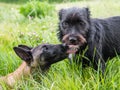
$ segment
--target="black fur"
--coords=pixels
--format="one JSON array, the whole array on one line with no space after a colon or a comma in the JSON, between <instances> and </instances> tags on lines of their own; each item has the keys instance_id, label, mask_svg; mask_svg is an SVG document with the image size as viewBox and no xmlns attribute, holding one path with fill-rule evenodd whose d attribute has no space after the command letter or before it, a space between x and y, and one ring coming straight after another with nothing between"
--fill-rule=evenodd
<instances>
[{"instance_id":1,"label":"black fur","mask_svg":"<svg viewBox=\"0 0 120 90\"><path fill-rule=\"evenodd\" d=\"M85 58L86 57L91 61L89 61L84 58L82 58L83 62L83 65L85 65L89 66L92 61L92 63L95 69L99 68L98 67L98 63L100 60L100 65L103 72L104 72L105 67L105 63L108 59L108 58L110 59L116 56L116 54L120 54L120 16L117 16L103 19L99 19L91 18L90 16L90 12L88 8L77 8L73 7L75 8L64 9L60 10L59 14L59 18L60 22L59 23L59 27L57 35L59 39L62 43L65 43L69 45L77 45L79 42L79 44L83 41L79 41L77 36L75 35L80 35L87 41L80 45L79 52L78 50L77 54L83 52L87 46L87 48L88 48L85 54ZM68 40L72 37L75 37L76 42L72 43ZM62 39L65 38L65 40ZM66 38L65 36L66 34Z\"/></svg>"}]
</instances>

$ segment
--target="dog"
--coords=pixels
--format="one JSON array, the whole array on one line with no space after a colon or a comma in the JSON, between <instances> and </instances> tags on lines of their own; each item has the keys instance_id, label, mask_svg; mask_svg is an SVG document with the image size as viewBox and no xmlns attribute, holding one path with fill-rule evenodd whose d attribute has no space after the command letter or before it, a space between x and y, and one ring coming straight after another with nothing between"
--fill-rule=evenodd
<instances>
[{"instance_id":1,"label":"dog","mask_svg":"<svg viewBox=\"0 0 120 90\"><path fill-rule=\"evenodd\" d=\"M81 55L80 59L78 59L78 63L82 61L82 65L83 67L90 66L92 65L95 70L98 70L99 67L103 74L105 70L105 64L108 59L112 59L114 57L118 54L119 56L120 52L120 16L116 16L102 19L95 18L91 18L90 16L91 14L89 8L85 7L81 8L75 7L70 7L72 8L65 9L61 9L58 14L59 14L59 23L58 32L57 34L58 38L61 42L66 44L69 45L69 49L67 52L70 54L75 54L75 59L76 57L77 55ZM82 55L83 53L84 55L84 56ZM77 60L73 60L75 61Z\"/></svg>"},{"instance_id":2,"label":"dog","mask_svg":"<svg viewBox=\"0 0 120 90\"><path fill-rule=\"evenodd\" d=\"M34 47L34 48L26 46L27 45L20 45L17 47L15 47L13 48L15 52L23 61L21 65L13 72L7 75L0 78L0 81L4 83L10 87L11 88L13 88L17 80L19 80L23 77L21 76L28 76L34 72L37 68L40 69L41 73L44 72L49 69L49 68L52 64L62 60L66 58L68 56L66 52L67 50L67 46L62 44L53 45L51 44L41 44L41 45ZM1 89L3 88L1 87L0 87Z\"/></svg>"}]
</instances>

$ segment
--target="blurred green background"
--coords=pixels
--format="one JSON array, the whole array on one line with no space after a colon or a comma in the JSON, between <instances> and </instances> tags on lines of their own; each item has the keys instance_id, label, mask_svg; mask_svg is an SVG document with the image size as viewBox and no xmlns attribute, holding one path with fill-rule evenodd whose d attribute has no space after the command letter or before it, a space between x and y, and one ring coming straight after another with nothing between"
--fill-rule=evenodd
<instances>
[{"instance_id":1,"label":"blurred green background","mask_svg":"<svg viewBox=\"0 0 120 90\"><path fill-rule=\"evenodd\" d=\"M14 71L21 63L23 61L13 52L13 47L18 45L20 44L24 44L30 46L36 46L42 43L49 43L56 44L60 43L58 40L56 35L58 27L58 11L63 8L67 8L76 6L77 7L89 7L91 12L91 17L94 18L105 18L107 17L120 15L120 0L43 0L46 2L41 2L39 1L38 0L36 4L32 3L37 1L35 0L0 0L0 76L2 76ZM43 74L37 72L33 75L34 79L29 78L25 79L24 78L20 81L17 82L15 86L15 90L69 90L120 90L120 60L119 55L106 63L107 67L105 73L105 77L100 80L102 81L99 81L99 72L95 71L91 68L89 67L85 69L82 69L82 67L78 68L78 66L74 64L70 65L67 59L64 60L53 65L52 65L50 69L46 75L41 75ZM9 90L8 88L3 85L4 89L5 90ZM21 13L21 9L22 7L22 11Z\"/></svg>"}]
</instances>

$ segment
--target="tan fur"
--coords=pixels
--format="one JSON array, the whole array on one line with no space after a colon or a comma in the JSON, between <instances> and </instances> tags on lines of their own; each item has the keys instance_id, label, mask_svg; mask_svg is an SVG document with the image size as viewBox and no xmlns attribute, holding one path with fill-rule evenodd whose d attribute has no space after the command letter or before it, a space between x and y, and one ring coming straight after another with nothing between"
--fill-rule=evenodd
<instances>
[{"instance_id":1,"label":"tan fur","mask_svg":"<svg viewBox=\"0 0 120 90\"><path fill-rule=\"evenodd\" d=\"M16 81L20 80L23 76L29 76L31 73L31 67L28 66L26 62L23 61L21 65L13 72L7 75L0 78L0 82L2 82L9 86L11 88L13 88L16 82ZM0 88L0 90L1 90L1 89Z\"/></svg>"}]
</instances>

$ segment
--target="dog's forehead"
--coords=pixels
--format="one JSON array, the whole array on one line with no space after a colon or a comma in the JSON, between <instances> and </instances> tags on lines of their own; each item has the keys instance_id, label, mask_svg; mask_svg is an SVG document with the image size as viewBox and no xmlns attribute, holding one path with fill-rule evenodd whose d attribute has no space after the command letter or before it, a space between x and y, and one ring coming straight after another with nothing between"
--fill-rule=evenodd
<instances>
[{"instance_id":1,"label":"dog's forehead","mask_svg":"<svg viewBox=\"0 0 120 90\"><path fill-rule=\"evenodd\" d=\"M78 15L83 15L84 14L83 9L84 8L69 8L68 10L67 8L66 14L68 15L72 15L72 16L76 14L76 15L80 14Z\"/></svg>"},{"instance_id":2,"label":"dog's forehead","mask_svg":"<svg viewBox=\"0 0 120 90\"><path fill-rule=\"evenodd\" d=\"M42 51L41 50L43 45L40 45L35 47L31 50L32 54Z\"/></svg>"},{"instance_id":3,"label":"dog's forehead","mask_svg":"<svg viewBox=\"0 0 120 90\"><path fill-rule=\"evenodd\" d=\"M45 46L50 47L54 45L46 44L42 44L40 45L39 45L35 47L30 51L33 53L34 53L42 51L43 47Z\"/></svg>"},{"instance_id":4,"label":"dog's forehead","mask_svg":"<svg viewBox=\"0 0 120 90\"><path fill-rule=\"evenodd\" d=\"M79 20L81 20L85 18L86 18L85 15L83 8L67 8L69 9L65 9L63 12L62 19L63 23L65 21L70 22L74 22L75 20L75 22Z\"/></svg>"}]
</instances>

